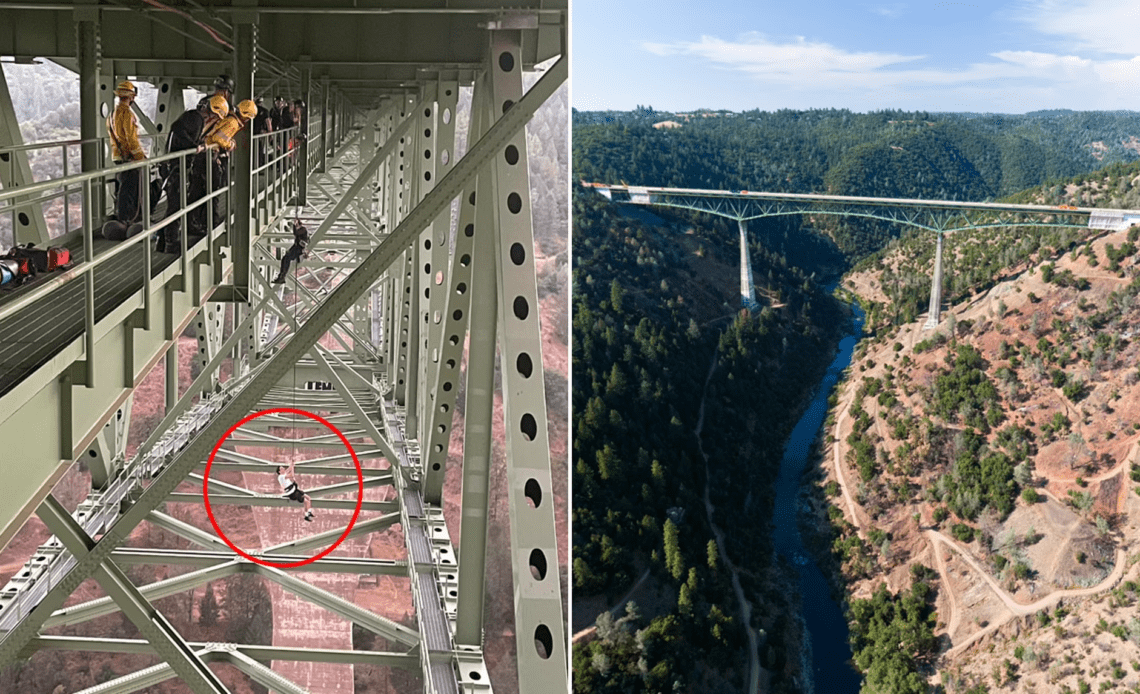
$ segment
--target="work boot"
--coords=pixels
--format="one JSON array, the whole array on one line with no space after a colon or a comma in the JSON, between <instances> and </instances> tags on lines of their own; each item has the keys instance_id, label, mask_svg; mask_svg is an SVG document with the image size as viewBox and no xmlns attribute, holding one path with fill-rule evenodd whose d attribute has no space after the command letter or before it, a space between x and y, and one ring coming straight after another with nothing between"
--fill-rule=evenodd
<instances>
[{"instance_id":1,"label":"work boot","mask_svg":"<svg viewBox=\"0 0 1140 694\"><path fill-rule=\"evenodd\" d=\"M141 222L137 222L128 226L126 230L126 234L125 238L130 238L138 234L143 230L144 226Z\"/></svg>"},{"instance_id":2,"label":"work boot","mask_svg":"<svg viewBox=\"0 0 1140 694\"><path fill-rule=\"evenodd\" d=\"M127 225L117 220L110 220L104 224L101 231L104 239L119 241L126 239Z\"/></svg>"},{"instance_id":3,"label":"work boot","mask_svg":"<svg viewBox=\"0 0 1140 694\"><path fill-rule=\"evenodd\" d=\"M313 513L310 509L304 516L304 520L310 522L314 521L313 520Z\"/></svg>"},{"instance_id":4,"label":"work boot","mask_svg":"<svg viewBox=\"0 0 1140 694\"><path fill-rule=\"evenodd\" d=\"M172 232L168 231L165 235L160 236L159 243L165 247L165 251L159 251L177 255L181 255L181 234L179 229Z\"/></svg>"},{"instance_id":5,"label":"work boot","mask_svg":"<svg viewBox=\"0 0 1140 694\"><path fill-rule=\"evenodd\" d=\"M286 275L283 273L277 276L272 282L272 284L278 285L286 283Z\"/></svg>"}]
</instances>

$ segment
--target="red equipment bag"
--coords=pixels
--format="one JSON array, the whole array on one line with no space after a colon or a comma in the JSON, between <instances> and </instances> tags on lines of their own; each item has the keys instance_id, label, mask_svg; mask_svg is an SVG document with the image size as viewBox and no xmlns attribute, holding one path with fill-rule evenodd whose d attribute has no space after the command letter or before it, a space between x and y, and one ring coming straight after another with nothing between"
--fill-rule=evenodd
<instances>
[{"instance_id":1,"label":"red equipment bag","mask_svg":"<svg viewBox=\"0 0 1140 694\"><path fill-rule=\"evenodd\" d=\"M34 247L33 242L25 245L15 247L12 252L12 256L21 260L21 271L24 272L25 267L25 262L29 262L36 272L46 272L48 269L48 251Z\"/></svg>"},{"instance_id":2,"label":"red equipment bag","mask_svg":"<svg viewBox=\"0 0 1140 694\"><path fill-rule=\"evenodd\" d=\"M54 270L66 265L70 262L70 250L64 247L49 247L47 251L47 271Z\"/></svg>"}]
</instances>

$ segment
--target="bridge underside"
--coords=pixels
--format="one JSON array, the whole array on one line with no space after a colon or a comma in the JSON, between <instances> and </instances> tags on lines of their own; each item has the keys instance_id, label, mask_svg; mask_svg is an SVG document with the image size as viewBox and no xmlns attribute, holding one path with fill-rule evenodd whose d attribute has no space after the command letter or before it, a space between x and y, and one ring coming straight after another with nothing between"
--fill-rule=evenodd
<instances>
[{"instance_id":1,"label":"bridge underside","mask_svg":"<svg viewBox=\"0 0 1140 694\"><path fill-rule=\"evenodd\" d=\"M132 692L177 676L196 692L227 692L221 662L275 692L352 691L351 664L376 666L399 691L486 692L493 684L484 656L485 594L512 594L520 691L568 691L568 672L544 387L525 124L566 79L566 2L444 3L437 4L250 2L225 3L49 3L38 9L0 9L0 23L22 30L0 33L0 55L53 60L80 72L82 141L54 146L0 139L1 160L25 163L36 148L64 157L63 179L33 181L28 168L7 167L0 211L17 239L70 246L76 267L0 297L0 439L10 443L2 467L12 502L0 506L0 545L6 545L33 514L46 526L45 539L0 593L0 667L44 650L157 656L161 664L119 673L83 692ZM205 88L220 71L235 75L238 99L257 93L298 95L309 107L299 131L240 138L227 184L199 203L211 232L201 239L184 235L182 257L155 253L147 242L170 199L144 220L145 233L117 245L92 235L110 206L111 180L126 167L189 166L186 154L163 154L162 137L181 110L181 87ZM204 611L206 591L247 588L268 585L276 612L294 609L328 626L269 644L201 642L186 638L154 601L176 597ZM108 168L97 115L108 85L123 77L153 81L161 90L147 163ZM131 456L127 447L135 389L158 362L165 362L165 415ZM511 581L486 582L491 480L506 478ZM317 519L307 524L276 484L276 465L291 460ZM310 230L309 258L293 265L284 285L270 283L292 238L292 219L301 219ZM361 577L372 577L400 595L389 613L357 597ZM191 384L179 383L178 337L192 324L198 344ZM91 488L76 504L52 490L61 478L78 475L77 459L89 472ZM138 630L138 638L107 638L96 620L116 613ZM496 406L506 424L505 457L493 463L491 433ZM235 527L204 523L199 512L205 492L220 519L245 519ZM471 94L465 147L457 132L461 89ZM521 72L558 56L526 92ZM461 499L443 496L449 465L462 482ZM76 206L79 222L42 213L52 205ZM321 647L312 640L334 631L346 635L339 647ZM451 429L461 423L463 455L452 454ZM353 631L379 645L354 651ZM343 433L343 439L302 413L313 413ZM501 385L496 387L496 350L502 356ZM258 544L230 544L227 532Z\"/></svg>"}]
</instances>

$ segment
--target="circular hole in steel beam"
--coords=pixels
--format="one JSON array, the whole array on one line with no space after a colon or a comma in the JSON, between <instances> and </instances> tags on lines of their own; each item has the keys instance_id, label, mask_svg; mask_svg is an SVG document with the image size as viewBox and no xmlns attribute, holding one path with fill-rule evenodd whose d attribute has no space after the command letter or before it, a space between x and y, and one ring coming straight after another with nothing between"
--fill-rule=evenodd
<instances>
[{"instance_id":1,"label":"circular hole in steel beam","mask_svg":"<svg viewBox=\"0 0 1140 694\"><path fill-rule=\"evenodd\" d=\"M528 441L533 441L537 435L537 423L534 417L529 413L525 413L520 420L520 431L526 436Z\"/></svg>"},{"instance_id":2,"label":"circular hole in steel beam","mask_svg":"<svg viewBox=\"0 0 1140 694\"><path fill-rule=\"evenodd\" d=\"M521 296L516 296L513 302L513 306L512 306L514 314L519 320L525 320L529 314L529 305L525 298Z\"/></svg>"},{"instance_id":3,"label":"circular hole in steel beam","mask_svg":"<svg viewBox=\"0 0 1140 694\"><path fill-rule=\"evenodd\" d=\"M517 214L521 211L522 205L521 197L517 192L513 192L508 195L507 202L508 208L512 214Z\"/></svg>"},{"instance_id":4,"label":"circular hole in steel beam","mask_svg":"<svg viewBox=\"0 0 1140 694\"><path fill-rule=\"evenodd\" d=\"M500 55L498 59L499 66L503 72L510 72L514 69L515 61L513 55L508 51L504 51Z\"/></svg>"},{"instance_id":5,"label":"circular hole in steel beam","mask_svg":"<svg viewBox=\"0 0 1140 694\"><path fill-rule=\"evenodd\" d=\"M509 253L511 260L516 266L520 266L525 262L526 256L525 249L521 243L516 242L509 248Z\"/></svg>"},{"instance_id":6,"label":"circular hole in steel beam","mask_svg":"<svg viewBox=\"0 0 1140 694\"><path fill-rule=\"evenodd\" d=\"M549 659L553 651L553 638L550 629L544 624L539 624L534 634L536 654L543 659Z\"/></svg>"},{"instance_id":7,"label":"circular hole in steel beam","mask_svg":"<svg viewBox=\"0 0 1140 694\"><path fill-rule=\"evenodd\" d=\"M532 576L539 581L543 580L547 574L547 563L545 555L541 549L536 548L530 553L529 563Z\"/></svg>"},{"instance_id":8,"label":"circular hole in steel beam","mask_svg":"<svg viewBox=\"0 0 1140 694\"><path fill-rule=\"evenodd\" d=\"M517 164L519 159L519 150L512 144L505 149L504 156L507 163L513 166Z\"/></svg>"},{"instance_id":9,"label":"circular hole in steel beam","mask_svg":"<svg viewBox=\"0 0 1140 694\"><path fill-rule=\"evenodd\" d=\"M533 372L533 363L528 353L522 351L516 359L516 367L518 372L525 378L530 378Z\"/></svg>"}]
</instances>

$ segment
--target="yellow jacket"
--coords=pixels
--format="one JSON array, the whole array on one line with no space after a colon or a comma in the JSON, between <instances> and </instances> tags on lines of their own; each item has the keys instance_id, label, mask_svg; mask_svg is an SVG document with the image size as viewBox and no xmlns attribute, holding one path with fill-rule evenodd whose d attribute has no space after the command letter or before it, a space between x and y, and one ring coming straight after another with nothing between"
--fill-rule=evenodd
<instances>
[{"instance_id":1,"label":"yellow jacket","mask_svg":"<svg viewBox=\"0 0 1140 694\"><path fill-rule=\"evenodd\" d=\"M120 100L114 111L107 121L107 126L111 141L112 157L114 161L138 161L146 158L146 154L139 140L137 121L130 107L130 103L124 100Z\"/></svg>"},{"instance_id":2,"label":"yellow jacket","mask_svg":"<svg viewBox=\"0 0 1140 694\"><path fill-rule=\"evenodd\" d=\"M239 118L233 115L230 115L217 122L205 137L205 146L214 146L225 152L232 152L236 145L234 136L245 125Z\"/></svg>"}]
</instances>

